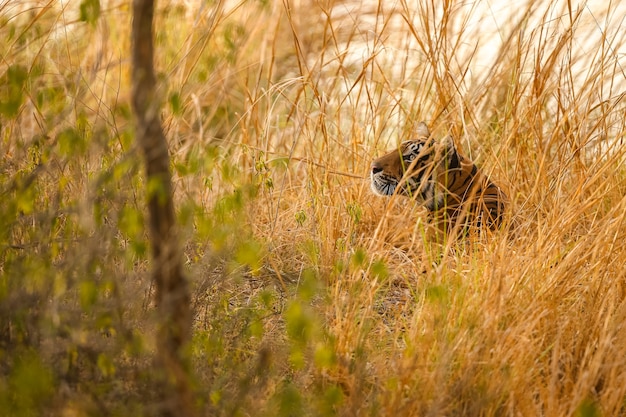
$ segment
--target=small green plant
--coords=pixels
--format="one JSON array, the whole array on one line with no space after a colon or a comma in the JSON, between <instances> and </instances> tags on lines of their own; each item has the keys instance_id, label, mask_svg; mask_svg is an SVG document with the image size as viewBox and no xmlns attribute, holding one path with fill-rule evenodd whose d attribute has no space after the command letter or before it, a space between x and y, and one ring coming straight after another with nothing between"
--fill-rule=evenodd
<instances>
[{"instance_id":1,"label":"small green plant","mask_svg":"<svg viewBox=\"0 0 626 417\"><path fill-rule=\"evenodd\" d=\"M347 204L346 208L349 215L354 225L358 225L361 220L363 213L361 208L357 202L352 202Z\"/></svg>"},{"instance_id":2,"label":"small green plant","mask_svg":"<svg viewBox=\"0 0 626 417\"><path fill-rule=\"evenodd\" d=\"M298 226L303 226L306 221L307 217L306 212L303 210L298 210L295 214L295 219Z\"/></svg>"}]
</instances>

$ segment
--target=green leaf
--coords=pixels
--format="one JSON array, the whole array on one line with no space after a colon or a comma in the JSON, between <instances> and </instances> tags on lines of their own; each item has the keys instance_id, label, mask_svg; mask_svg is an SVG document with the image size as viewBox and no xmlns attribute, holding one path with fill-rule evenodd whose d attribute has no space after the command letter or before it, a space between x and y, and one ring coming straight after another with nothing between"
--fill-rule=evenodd
<instances>
[{"instance_id":1,"label":"green leaf","mask_svg":"<svg viewBox=\"0 0 626 417\"><path fill-rule=\"evenodd\" d=\"M584 399L579 405L574 413L575 417L597 417L601 416L601 411L598 405L595 401L588 399Z\"/></svg>"},{"instance_id":2,"label":"green leaf","mask_svg":"<svg viewBox=\"0 0 626 417\"><path fill-rule=\"evenodd\" d=\"M325 390L321 399L321 405L320 409L321 415L328 416L337 415L336 408L342 404L344 399L343 390L339 386L335 385L331 385Z\"/></svg>"},{"instance_id":3,"label":"green leaf","mask_svg":"<svg viewBox=\"0 0 626 417\"><path fill-rule=\"evenodd\" d=\"M84 138L76 129L69 127L64 130L58 134L57 139L58 144L60 153L64 156L70 158L70 157L82 154L86 151L87 147L87 143Z\"/></svg>"},{"instance_id":4,"label":"green leaf","mask_svg":"<svg viewBox=\"0 0 626 417\"><path fill-rule=\"evenodd\" d=\"M446 303L448 299L449 293L448 288L443 285L431 285L425 289L425 293L426 299L432 302L439 302Z\"/></svg>"},{"instance_id":5,"label":"green leaf","mask_svg":"<svg viewBox=\"0 0 626 417\"><path fill-rule=\"evenodd\" d=\"M298 416L303 415L304 410L302 397L296 387L290 383L286 383L280 393L279 415L284 416Z\"/></svg>"},{"instance_id":6,"label":"green leaf","mask_svg":"<svg viewBox=\"0 0 626 417\"><path fill-rule=\"evenodd\" d=\"M374 261L371 266L371 273L375 276L384 279L388 277L389 273L384 261L383 261L379 259Z\"/></svg>"},{"instance_id":7,"label":"green leaf","mask_svg":"<svg viewBox=\"0 0 626 417\"><path fill-rule=\"evenodd\" d=\"M291 349L289 355L288 359L290 364L293 369L299 370L303 369L306 363L303 347L293 345Z\"/></svg>"},{"instance_id":8,"label":"green leaf","mask_svg":"<svg viewBox=\"0 0 626 417\"><path fill-rule=\"evenodd\" d=\"M16 203L17 209L20 213L25 214L30 214L34 212L37 198L37 191L35 187L31 185L31 186L19 191L16 196Z\"/></svg>"},{"instance_id":9,"label":"green leaf","mask_svg":"<svg viewBox=\"0 0 626 417\"><path fill-rule=\"evenodd\" d=\"M314 359L315 363L318 368L329 368L336 364L337 360L336 355L334 349L330 346L320 344L316 348L314 355Z\"/></svg>"},{"instance_id":10,"label":"green leaf","mask_svg":"<svg viewBox=\"0 0 626 417\"><path fill-rule=\"evenodd\" d=\"M42 408L49 399L54 393L54 381L52 372L46 368L39 357L33 353L28 353L19 358L9 377L8 383L8 387L0 385L0 405L3 415L28 416L40 415Z\"/></svg>"},{"instance_id":11,"label":"green leaf","mask_svg":"<svg viewBox=\"0 0 626 417\"><path fill-rule=\"evenodd\" d=\"M347 204L346 209L352 220L355 225L359 223L361 219L362 215L362 210L360 206L357 202L352 202Z\"/></svg>"},{"instance_id":12,"label":"green leaf","mask_svg":"<svg viewBox=\"0 0 626 417\"><path fill-rule=\"evenodd\" d=\"M128 239L128 243L131 250L126 252L128 262L134 262L135 260L134 256L141 258L145 257L147 253L147 245L144 234L144 219L142 213L134 207L126 206L120 211L118 218L118 228L124 237Z\"/></svg>"},{"instance_id":13,"label":"green leaf","mask_svg":"<svg viewBox=\"0 0 626 417\"><path fill-rule=\"evenodd\" d=\"M18 65L12 65L7 70L5 74L0 78L0 114L8 118L12 118L16 117L22 104L24 99L23 88L28 77L28 71L24 66Z\"/></svg>"},{"instance_id":14,"label":"green leaf","mask_svg":"<svg viewBox=\"0 0 626 417\"><path fill-rule=\"evenodd\" d=\"M248 265L253 271L257 270L261 267L262 263L262 259L264 255L264 250L262 245L258 242L250 239L242 243L242 244L238 249L235 256L235 260L239 263L243 265Z\"/></svg>"},{"instance_id":15,"label":"green leaf","mask_svg":"<svg viewBox=\"0 0 626 417\"><path fill-rule=\"evenodd\" d=\"M148 199L157 198L160 204L164 204L169 196L167 185L164 178L155 176L150 178L147 184L147 189Z\"/></svg>"},{"instance_id":16,"label":"green leaf","mask_svg":"<svg viewBox=\"0 0 626 417\"><path fill-rule=\"evenodd\" d=\"M186 164L182 163L175 163L174 166L175 173L182 177L188 175L189 171L189 170Z\"/></svg>"},{"instance_id":17,"label":"green leaf","mask_svg":"<svg viewBox=\"0 0 626 417\"><path fill-rule=\"evenodd\" d=\"M169 100L170 105L172 110L172 113L177 116L182 114L183 107L181 98L180 93L176 92L175 92L170 95Z\"/></svg>"},{"instance_id":18,"label":"green leaf","mask_svg":"<svg viewBox=\"0 0 626 417\"><path fill-rule=\"evenodd\" d=\"M138 210L129 206L125 206L120 212L118 220L118 227L120 231L130 239L137 239L142 236L144 224L142 213Z\"/></svg>"},{"instance_id":19,"label":"green leaf","mask_svg":"<svg viewBox=\"0 0 626 417\"><path fill-rule=\"evenodd\" d=\"M269 161L268 162L271 168L276 168L287 169L290 161L288 157L278 157Z\"/></svg>"},{"instance_id":20,"label":"green leaf","mask_svg":"<svg viewBox=\"0 0 626 417\"><path fill-rule=\"evenodd\" d=\"M313 330L313 323L312 318L309 313L305 310L300 302L293 301L287 308L285 312L286 327L289 338L294 342L298 344L305 345L307 341L308 341Z\"/></svg>"},{"instance_id":21,"label":"green leaf","mask_svg":"<svg viewBox=\"0 0 626 417\"><path fill-rule=\"evenodd\" d=\"M99 0L83 0L80 5L80 20L88 23L94 26L99 17L100 13L100 4Z\"/></svg>"},{"instance_id":22,"label":"green leaf","mask_svg":"<svg viewBox=\"0 0 626 417\"><path fill-rule=\"evenodd\" d=\"M131 333L130 337L126 338L126 343L124 347L125 352L132 356L138 356L143 353L145 349L143 337L136 329Z\"/></svg>"},{"instance_id":23,"label":"green leaf","mask_svg":"<svg viewBox=\"0 0 626 417\"><path fill-rule=\"evenodd\" d=\"M300 210L295 213L295 219L298 226L303 226L307 218L306 213L304 210Z\"/></svg>"},{"instance_id":24,"label":"green leaf","mask_svg":"<svg viewBox=\"0 0 626 417\"><path fill-rule=\"evenodd\" d=\"M356 267L363 267L367 259L367 255L364 249L360 248L357 248L353 254L351 258L351 263Z\"/></svg>"},{"instance_id":25,"label":"green leaf","mask_svg":"<svg viewBox=\"0 0 626 417\"><path fill-rule=\"evenodd\" d=\"M271 309L274 301L274 297L273 293L269 291L266 289L267 290L262 290L259 295L259 297L261 301L265 308L270 309Z\"/></svg>"},{"instance_id":26,"label":"green leaf","mask_svg":"<svg viewBox=\"0 0 626 417\"><path fill-rule=\"evenodd\" d=\"M320 283L314 271L308 268L302 272L299 285L298 286L298 295L301 300L305 301L309 301L313 299L320 291Z\"/></svg>"},{"instance_id":27,"label":"green leaf","mask_svg":"<svg viewBox=\"0 0 626 417\"><path fill-rule=\"evenodd\" d=\"M261 339L264 333L264 327L263 322L259 319L258 319L251 321L248 327L248 331L250 335L250 336L255 337L259 339Z\"/></svg>"},{"instance_id":28,"label":"green leaf","mask_svg":"<svg viewBox=\"0 0 626 417\"><path fill-rule=\"evenodd\" d=\"M222 398L222 394L221 391L217 390L215 391L211 391L209 397L212 405L217 406L220 402Z\"/></svg>"},{"instance_id":29,"label":"green leaf","mask_svg":"<svg viewBox=\"0 0 626 417\"><path fill-rule=\"evenodd\" d=\"M95 283L91 281L82 281L79 285L79 293L80 303L83 310L88 310L94 305L97 300L98 293L97 288Z\"/></svg>"},{"instance_id":30,"label":"green leaf","mask_svg":"<svg viewBox=\"0 0 626 417\"><path fill-rule=\"evenodd\" d=\"M97 366L101 373L105 377L109 377L114 376L116 370L114 364L112 360L108 355L102 353L98 355L97 362Z\"/></svg>"}]
</instances>

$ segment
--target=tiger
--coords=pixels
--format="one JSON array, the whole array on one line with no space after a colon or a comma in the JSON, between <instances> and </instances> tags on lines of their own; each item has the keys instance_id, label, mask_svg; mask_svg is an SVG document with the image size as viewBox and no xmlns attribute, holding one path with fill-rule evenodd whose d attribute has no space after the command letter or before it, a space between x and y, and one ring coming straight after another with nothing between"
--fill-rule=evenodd
<instances>
[{"instance_id":1,"label":"tiger","mask_svg":"<svg viewBox=\"0 0 626 417\"><path fill-rule=\"evenodd\" d=\"M443 222L444 227L450 230L460 227L466 229L470 226L495 230L501 225L507 202L506 194L484 174L477 167L474 163L458 152L452 137L448 136L439 141L433 139L426 123L422 122L416 128L417 138L403 142L399 147L374 160L371 165L371 187L374 193L381 196L390 196L396 194L411 197L428 210L432 217Z\"/></svg>"}]
</instances>

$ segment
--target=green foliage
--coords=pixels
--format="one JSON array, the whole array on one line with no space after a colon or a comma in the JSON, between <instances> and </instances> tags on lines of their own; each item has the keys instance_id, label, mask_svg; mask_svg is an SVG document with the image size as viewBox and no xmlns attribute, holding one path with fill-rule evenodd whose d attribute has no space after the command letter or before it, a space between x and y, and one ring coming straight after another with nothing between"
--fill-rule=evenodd
<instances>
[{"instance_id":1,"label":"green foliage","mask_svg":"<svg viewBox=\"0 0 626 417\"><path fill-rule=\"evenodd\" d=\"M360 222L363 214L362 209L358 203L356 202L350 202L352 203L348 203L346 207L347 211L351 218L353 223L356 225Z\"/></svg>"},{"instance_id":2,"label":"green foliage","mask_svg":"<svg viewBox=\"0 0 626 417\"><path fill-rule=\"evenodd\" d=\"M314 297L318 295L322 290L319 278L316 274L312 269L305 269L302 273L300 280L297 287L297 294L300 299L306 302L312 301Z\"/></svg>"},{"instance_id":3,"label":"green foliage","mask_svg":"<svg viewBox=\"0 0 626 417\"><path fill-rule=\"evenodd\" d=\"M24 100L24 90L28 77L28 71L23 65L17 64L9 66L5 73L0 78L0 115L8 118L12 118L16 117Z\"/></svg>"},{"instance_id":4,"label":"green foliage","mask_svg":"<svg viewBox=\"0 0 626 417\"><path fill-rule=\"evenodd\" d=\"M82 154L86 151L88 142L83 134L73 127L68 127L59 133L56 139L59 145L59 151L61 155L70 158Z\"/></svg>"},{"instance_id":5,"label":"green foliage","mask_svg":"<svg viewBox=\"0 0 626 417\"><path fill-rule=\"evenodd\" d=\"M243 265L246 265L251 268L253 272L257 270L261 267L265 250L264 246L261 243L250 238L251 239L244 240L237 248L234 257L237 262Z\"/></svg>"},{"instance_id":6,"label":"green foliage","mask_svg":"<svg viewBox=\"0 0 626 417\"><path fill-rule=\"evenodd\" d=\"M223 39L226 52L226 56L228 61L235 64L237 56L240 52L239 45L244 41L246 33L246 29L242 25L236 24L227 24L223 32Z\"/></svg>"},{"instance_id":7,"label":"green foliage","mask_svg":"<svg viewBox=\"0 0 626 417\"><path fill-rule=\"evenodd\" d=\"M181 115L183 111L182 101L181 100L181 96L179 92L174 92L170 94L169 98L169 102L171 109L172 113L177 116Z\"/></svg>"},{"instance_id":8,"label":"green foliage","mask_svg":"<svg viewBox=\"0 0 626 417\"><path fill-rule=\"evenodd\" d=\"M82 281L79 285L79 297L82 309L86 311L90 310L96 302L98 297L98 292L97 287L95 283L91 281Z\"/></svg>"},{"instance_id":9,"label":"green foliage","mask_svg":"<svg viewBox=\"0 0 626 417\"><path fill-rule=\"evenodd\" d=\"M337 356L333 345L320 343L316 347L314 354L314 362L316 367L322 369L326 369L333 368L337 363Z\"/></svg>"},{"instance_id":10,"label":"green foliage","mask_svg":"<svg viewBox=\"0 0 626 417\"><path fill-rule=\"evenodd\" d=\"M584 399L577 408L574 414L575 417L599 417L602 415L601 410L598 405L595 401L588 399Z\"/></svg>"},{"instance_id":11,"label":"green foliage","mask_svg":"<svg viewBox=\"0 0 626 417\"><path fill-rule=\"evenodd\" d=\"M305 349L313 331L313 318L310 311L300 302L294 300L287 308L285 312L285 316L287 333L292 343L291 352L289 358L291 366L297 369L303 369L306 364Z\"/></svg>"},{"instance_id":12,"label":"green foliage","mask_svg":"<svg viewBox=\"0 0 626 417\"><path fill-rule=\"evenodd\" d=\"M299 346L305 346L312 332L312 318L305 309L301 302L293 301L287 308L285 312L286 325L287 333L292 341ZM304 357L299 357L299 360L303 361ZM302 361L300 365L304 365Z\"/></svg>"},{"instance_id":13,"label":"green foliage","mask_svg":"<svg viewBox=\"0 0 626 417\"><path fill-rule=\"evenodd\" d=\"M345 399L344 393L340 386L334 385L330 385L323 390L316 402L318 415L323 416L332 416L341 415L340 411Z\"/></svg>"},{"instance_id":14,"label":"green foliage","mask_svg":"<svg viewBox=\"0 0 626 417\"><path fill-rule=\"evenodd\" d=\"M82 0L80 4L80 20L88 23L92 25L95 25L100 15L100 0Z\"/></svg>"},{"instance_id":15,"label":"green foliage","mask_svg":"<svg viewBox=\"0 0 626 417\"><path fill-rule=\"evenodd\" d=\"M367 255L366 251L362 248L357 248L354 252L351 257L351 263L353 267L357 268L361 267L361 268L365 266L367 259Z\"/></svg>"},{"instance_id":16,"label":"green foliage","mask_svg":"<svg viewBox=\"0 0 626 417\"><path fill-rule=\"evenodd\" d=\"M385 279L389 276L389 272L387 267L384 261L380 259L373 261L371 267L370 266L372 275L381 279Z\"/></svg>"},{"instance_id":17,"label":"green foliage","mask_svg":"<svg viewBox=\"0 0 626 417\"><path fill-rule=\"evenodd\" d=\"M38 190L36 184L33 182L28 183L28 179L23 187L19 191L15 193L15 198L14 203L18 213L26 215L32 214L36 207L38 199ZM18 184L23 183L22 177L16 178Z\"/></svg>"},{"instance_id":18,"label":"green foliage","mask_svg":"<svg viewBox=\"0 0 626 417\"><path fill-rule=\"evenodd\" d=\"M146 237L144 231L144 220L143 213L136 208L129 206L124 206L118 216L118 226L119 230L129 242L131 251L128 253L141 258L146 257L147 247Z\"/></svg>"},{"instance_id":19,"label":"green foliage","mask_svg":"<svg viewBox=\"0 0 626 417\"><path fill-rule=\"evenodd\" d=\"M300 210L295 213L295 219L298 226L303 226L307 218L306 213L304 210Z\"/></svg>"},{"instance_id":20,"label":"green foliage","mask_svg":"<svg viewBox=\"0 0 626 417\"><path fill-rule=\"evenodd\" d=\"M449 290L446 286L442 285L433 285L425 288L425 293L426 299L432 302L439 303L443 305L447 305L449 298Z\"/></svg>"},{"instance_id":21,"label":"green foliage","mask_svg":"<svg viewBox=\"0 0 626 417\"><path fill-rule=\"evenodd\" d=\"M113 360L106 354L100 353L97 358L97 366L101 374L105 377L113 377L115 374L115 366Z\"/></svg>"},{"instance_id":22,"label":"green foliage","mask_svg":"<svg viewBox=\"0 0 626 417\"><path fill-rule=\"evenodd\" d=\"M280 389L277 396L279 399L279 407L278 411L280 416L299 416L303 415L304 408L303 399L301 394L297 387L292 384L287 382Z\"/></svg>"},{"instance_id":23,"label":"green foliage","mask_svg":"<svg viewBox=\"0 0 626 417\"><path fill-rule=\"evenodd\" d=\"M9 372L7 380L0 380L0 407L5 415L16 416L34 416L41 415L51 398L55 388L55 381L52 373L42 362L35 352L30 351L26 351L19 354Z\"/></svg>"}]
</instances>

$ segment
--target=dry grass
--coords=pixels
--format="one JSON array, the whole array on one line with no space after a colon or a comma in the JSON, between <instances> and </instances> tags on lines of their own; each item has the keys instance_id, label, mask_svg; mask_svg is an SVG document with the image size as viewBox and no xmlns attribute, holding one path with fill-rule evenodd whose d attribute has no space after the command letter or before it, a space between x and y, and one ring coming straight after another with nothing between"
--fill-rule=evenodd
<instances>
[{"instance_id":1,"label":"dry grass","mask_svg":"<svg viewBox=\"0 0 626 417\"><path fill-rule=\"evenodd\" d=\"M194 349L198 387L206 412L218 415L386 415L419 416L470 415L561 416L622 415L626 413L626 302L626 173L624 166L626 62L620 53L626 45L622 4L591 5L529 0L506 13L485 2L400 1L393 3L345 2L161 2L156 35L164 104L163 120L170 142L190 277L196 289L197 333ZM103 4L100 18L93 26L75 20L79 2L25 2L24 11L11 2L0 3L0 31L9 42L2 49L1 73L16 62L29 70L28 93L17 116L2 122L2 187L22 213L3 235L0 271L8 277L20 257L9 252L33 243L58 271L55 288L44 291L54 307L40 310L57 328L64 303L85 305L79 273L110 276L98 291L111 287L132 293L112 297L120 316L110 325L141 332L147 353L152 349L150 325L144 321L151 288L145 280L144 236L133 225L143 210L129 117L128 6L125 2ZM509 222L498 233L442 243L431 240L425 212L400 197L385 200L370 193L368 176L371 160L411 135L412 127L426 119L438 137L452 132L457 144L511 197ZM69 127L90 131L84 151L64 150L62 131ZM37 174L33 208L20 197L22 177ZM60 406L58 410L111 409L91 399ZM73 343L94 330L87 321L71 339ZM49 234L32 228L56 218ZM124 369L140 366L141 360L128 360ZM131 374L116 375L140 386ZM36 280L32 288L49 288ZM97 359L97 372L107 368ZM108 394L120 399L122 389Z\"/></svg>"}]
</instances>

